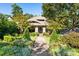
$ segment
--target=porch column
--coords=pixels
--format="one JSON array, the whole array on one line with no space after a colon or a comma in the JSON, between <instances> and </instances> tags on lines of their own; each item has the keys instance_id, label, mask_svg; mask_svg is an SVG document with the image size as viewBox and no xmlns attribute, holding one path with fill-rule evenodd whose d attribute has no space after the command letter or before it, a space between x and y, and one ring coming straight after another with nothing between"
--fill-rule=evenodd
<instances>
[{"instance_id":1,"label":"porch column","mask_svg":"<svg viewBox=\"0 0 79 59\"><path fill-rule=\"evenodd\" d=\"M38 32L38 27L35 27L35 32Z\"/></svg>"},{"instance_id":2,"label":"porch column","mask_svg":"<svg viewBox=\"0 0 79 59\"><path fill-rule=\"evenodd\" d=\"M43 28L43 33L47 32L46 31L46 28L44 26Z\"/></svg>"}]
</instances>

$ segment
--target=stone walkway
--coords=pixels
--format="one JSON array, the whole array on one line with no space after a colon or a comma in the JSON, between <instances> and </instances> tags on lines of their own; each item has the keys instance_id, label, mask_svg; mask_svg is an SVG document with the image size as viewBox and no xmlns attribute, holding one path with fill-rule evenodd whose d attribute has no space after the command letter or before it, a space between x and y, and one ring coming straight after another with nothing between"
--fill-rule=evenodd
<instances>
[{"instance_id":1,"label":"stone walkway","mask_svg":"<svg viewBox=\"0 0 79 59\"><path fill-rule=\"evenodd\" d=\"M44 38L43 34L39 34L39 36L37 36L36 40L33 47L32 46L32 50L33 50L31 55L34 56L50 56L49 52L48 51L49 46L46 42Z\"/></svg>"}]
</instances>

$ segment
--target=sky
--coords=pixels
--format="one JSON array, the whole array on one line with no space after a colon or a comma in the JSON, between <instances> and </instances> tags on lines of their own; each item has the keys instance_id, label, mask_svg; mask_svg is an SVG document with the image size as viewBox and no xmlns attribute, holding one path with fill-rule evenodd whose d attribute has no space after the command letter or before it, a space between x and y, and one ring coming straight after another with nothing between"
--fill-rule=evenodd
<instances>
[{"instance_id":1,"label":"sky","mask_svg":"<svg viewBox=\"0 0 79 59\"><path fill-rule=\"evenodd\" d=\"M24 13L27 13L40 16L41 14L42 16L42 4L40 3L17 3L17 5L19 5L22 9ZM0 3L0 13L7 14L9 14L10 15L12 11L12 7L10 6L13 4L9 3Z\"/></svg>"}]
</instances>

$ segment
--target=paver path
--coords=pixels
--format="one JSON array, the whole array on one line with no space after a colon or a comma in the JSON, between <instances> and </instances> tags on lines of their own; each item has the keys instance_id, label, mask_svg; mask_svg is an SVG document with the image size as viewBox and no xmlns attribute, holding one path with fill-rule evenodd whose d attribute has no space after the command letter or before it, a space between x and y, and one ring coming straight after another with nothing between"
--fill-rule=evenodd
<instances>
[{"instance_id":1,"label":"paver path","mask_svg":"<svg viewBox=\"0 0 79 59\"><path fill-rule=\"evenodd\" d=\"M48 51L49 46L46 42L43 35L41 34L38 35L40 36L37 36L36 40L33 47L32 48L33 52L32 50L32 56L50 56L49 52Z\"/></svg>"}]
</instances>

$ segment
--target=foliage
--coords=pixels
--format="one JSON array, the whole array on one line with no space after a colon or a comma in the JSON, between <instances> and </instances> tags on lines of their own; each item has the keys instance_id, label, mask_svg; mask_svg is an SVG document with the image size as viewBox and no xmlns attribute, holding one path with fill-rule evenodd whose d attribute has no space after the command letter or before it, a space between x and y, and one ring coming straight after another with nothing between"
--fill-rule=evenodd
<instances>
[{"instance_id":1,"label":"foliage","mask_svg":"<svg viewBox=\"0 0 79 59\"><path fill-rule=\"evenodd\" d=\"M70 33L63 36L61 40L62 42L67 44L71 46L72 47L74 47L79 48L79 33L74 32L70 32Z\"/></svg>"},{"instance_id":2,"label":"foliage","mask_svg":"<svg viewBox=\"0 0 79 59\"><path fill-rule=\"evenodd\" d=\"M12 7L13 7L12 12L13 16L15 16L23 14L22 8L19 8L21 7L16 4L13 4Z\"/></svg>"},{"instance_id":3,"label":"foliage","mask_svg":"<svg viewBox=\"0 0 79 59\"><path fill-rule=\"evenodd\" d=\"M23 34L23 38L27 40L31 40L28 28L26 28Z\"/></svg>"},{"instance_id":4,"label":"foliage","mask_svg":"<svg viewBox=\"0 0 79 59\"><path fill-rule=\"evenodd\" d=\"M7 16L0 16L3 18L0 18L0 38L2 39L4 35L8 34L12 34L11 35L15 33L18 33L18 29L16 23L12 21L8 21L9 19L5 17Z\"/></svg>"},{"instance_id":5,"label":"foliage","mask_svg":"<svg viewBox=\"0 0 79 59\"><path fill-rule=\"evenodd\" d=\"M27 56L31 55L31 51L27 46L25 47L13 46L13 49L15 56Z\"/></svg>"},{"instance_id":6,"label":"foliage","mask_svg":"<svg viewBox=\"0 0 79 59\"><path fill-rule=\"evenodd\" d=\"M28 24L29 25L27 21L26 16L22 15L18 16L14 16L13 19L17 24L20 29L20 30L22 34L24 30L27 26L28 28Z\"/></svg>"},{"instance_id":7,"label":"foliage","mask_svg":"<svg viewBox=\"0 0 79 59\"><path fill-rule=\"evenodd\" d=\"M72 49L73 48L71 48L66 45L58 44L58 42L55 43L51 46L49 50L52 55L57 56L73 56L74 52L75 53Z\"/></svg>"},{"instance_id":8,"label":"foliage","mask_svg":"<svg viewBox=\"0 0 79 59\"><path fill-rule=\"evenodd\" d=\"M25 44L30 42L27 42L23 39L17 39L12 42L7 42L1 41L0 44L0 56L27 56L31 55L31 49L30 49L28 44Z\"/></svg>"},{"instance_id":9,"label":"foliage","mask_svg":"<svg viewBox=\"0 0 79 59\"><path fill-rule=\"evenodd\" d=\"M27 19L28 19L33 16L29 14L23 14L23 11L21 7L16 4L13 4L12 7L12 14L13 14L12 18L17 24L20 29L20 33L23 33L26 27L28 27L29 24L28 23Z\"/></svg>"},{"instance_id":10,"label":"foliage","mask_svg":"<svg viewBox=\"0 0 79 59\"><path fill-rule=\"evenodd\" d=\"M49 33L43 33L44 36L49 36Z\"/></svg>"},{"instance_id":11,"label":"foliage","mask_svg":"<svg viewBox=\"0 0 79 59\"><path fill-rule=\"evenodd\" d=\"M27 47L29 46L22 47L18 46L14 46L8 45L9 46L4 46L0 48L0 56L27 56L31 55L31 50Z\"/></svg>"},{"instance_id":12,"label":"foliage","mask_svg":"<svg viewBox=\"0 0 79 59\"><path fill-rule=\"evenodd\" d=\"M9 42L13 41L12 36L10 35L5 35L4 37L4 41Z\"/></svg>"},{"instance_id":13,"label":"foliage","mask_svg":"<svg viewBox=\"0 0 79 59\"><path fill-rule=\"evenodd\" d=\"M59 34L58 35L56 31L52 32L51 37L50 37L49 52L50 52L50 54L54 55L54 56L72 56L76 54L76 51L73 50L73 48L70 45L66 44L67 42L66 41L67 39L64 39L65 40L61 39L62 37ZM69 36L72 36L73 34ZM68 38L68 36L66 36ZM71 39L69 38L72 41ZM73 41L72 44L73 44ZM74 34L75 35L75 34ZM78 35L78 34L77 35ZM63 41L62 40L63 40ZM63 41L64 41L64 42ZM70 42L69 42L70 43Z\"/></svg>"},{"instance_id":14,"label":"foliage","mask_svg":"<svg viewBox=\"0 0 79 59\"><path fill-rule=\"evenodd\" d=\"M32 36L37 36L37 34L39 33L33 32L29 34Z\"/></svg>"},{"instance_id":15,"label":"foliage","mask_svg":"<svg viewBox=\"0 0 79 59\"><path fill-rule=\"evenodd\" d=\"M0 20L9 18L9 15L3 14L0 13Z\"/></svg>"},{"instance_id":16,"label":"foliage","mask_svg":"<svg viewBox=\"0 0 79 59\"><path fill-rule=\"evenodd\" d=\"M13 41L13 45L18 46L25 46L25 40L21 39L17 39Z\"/></svg>"},{"instance_id":17,"label":"foliage","mask_svg":"<svg viewBox=\"0 0 79 59\"><path fill-rule=\"evenodd\" d=\"M14 55L14 53L11 46L10 45L8 46L2 46L0 49L0 56L7 56Z\"/></svg>"},{"instance_id":18,"label":"foliage","mask_svg":"<svg viewBox=\"0 0 79 59\"><path fill-rule=\"evenodd\" d=\"M60 35L56 33L58 32L54 31L53 31L50 37L50 43L52 43L58 41L60 39Z\"/></svg>"},{"instance_id":19,"label":"foliage","mask_svg":"<svg viewBox=\"0 0 79 59\"><path fill-rule=\"evenodd\" d=\"M59 22L50 20L48 20L48 24L49 24L47 27L48 29L52 31L53 30L58 30L64 28L66 26L64 24L60 23L60 20Z\"/></svg>"},{"instance_id":20,"label":"foliage","mask_svg":"<svg viewBox=\"0 0 79 59\"><path fill-rule=\"evenodd\" d=\"M29 19L34 16L31 14L25 13L27 14L24 14L28 20Z\"/></svg>"},{"instance_id":21,"label":"foliage","mask_svg":"<svg viewBox=\"0 0 79 59\"><path fill-rule=\"evenodd\" d=\"M54 21L54 24L53 23L49 23L49 24L53 24L55 28L56 24L59 24L59 25L57 25L58 26L58 28L62 28L62 26L66 27L66 28L74 29L75 27L78 27L79 24L79 18L78 15L79 15L79 4L71 3L70 5L69 3L59 3L59 4L56 4L56 3L47 3L45 4L45 2L42 7L43 10L43 16L44 16L49 19L48 20L51 20L53 22ZM50 27L53 27L53 26L50 26ZM55 23L57 23L55 24ZM61 25L63 25L61 26ZM55 25L54 24L55 24Z\"/></svg>"},{"instance_id":22,"label":"foliage","mask_svg":"<svg viewBox=\"0 0 79 59\"><path fill-rule=\"evenodd\" d=\"M72 56L79 56L79 49L77 48L72 48L72 49L74 53L72 53Z\"/></svg>"}]
</instances>

